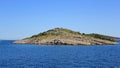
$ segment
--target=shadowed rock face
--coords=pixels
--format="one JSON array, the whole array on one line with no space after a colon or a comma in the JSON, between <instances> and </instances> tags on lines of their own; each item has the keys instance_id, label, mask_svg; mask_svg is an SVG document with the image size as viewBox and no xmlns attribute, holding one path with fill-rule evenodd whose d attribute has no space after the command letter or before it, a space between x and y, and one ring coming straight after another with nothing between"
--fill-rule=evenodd
<instances>
[{"instance_id":1,"label":"shadowed rock face","mask_svg":"<svg viewBox=\"0 0 120 68\"><path fill-rule=\"evenodd\" d=\"M13 43L18 44L40 44L45 45L43 44L48 45L96 45L111 44L117 44L117 43L113 41L108 39L109 38L106 39L105 37L104 39L100 37L101 38L98 37L97 39L95 36L82 34L78 32L73 31L68 29L60 28L54 28L56 29L52 29L45 32L41 33L37 35L33 35L32 37L21 40L16 41Z\"/></svg>"},{"instance_id":2,"label":"shadowed rock face","mask_svg":"<svg viewBox=\"0 0 120 68\"><path fill-rule=\"evenodd\" d=\"M49 42L45 43L47 44L50 45L48 44L55 45L66 45L68 44L60 40L56 39L54 40L53 40Z\"/></svg>"}]
</instances>

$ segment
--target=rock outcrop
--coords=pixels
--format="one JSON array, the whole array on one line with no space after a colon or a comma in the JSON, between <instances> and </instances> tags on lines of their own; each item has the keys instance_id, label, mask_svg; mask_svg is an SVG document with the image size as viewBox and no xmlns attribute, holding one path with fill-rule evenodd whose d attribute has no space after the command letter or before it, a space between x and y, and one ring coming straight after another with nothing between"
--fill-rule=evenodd
<instances>
[{"instance_id":1,"label":"rock outcrop","mask_svg":"<svg viewBox=\"0 0 120 68\"><path fill-rule=\"evenodd\" d=\"M48 45L97 45L112 44L118 44L112 39L111 41L111 38L106 38L105 36L105 38L100 35L99 37L94 36L86 34L81 34L83 33L73 31L68 29L60 28L54 28L56 29L49 30L45 32L41 33L37 35L32 36L32 37L21 40L16 41L13 43L18 44L33 44Z\"/></svg>"}]
</instances>

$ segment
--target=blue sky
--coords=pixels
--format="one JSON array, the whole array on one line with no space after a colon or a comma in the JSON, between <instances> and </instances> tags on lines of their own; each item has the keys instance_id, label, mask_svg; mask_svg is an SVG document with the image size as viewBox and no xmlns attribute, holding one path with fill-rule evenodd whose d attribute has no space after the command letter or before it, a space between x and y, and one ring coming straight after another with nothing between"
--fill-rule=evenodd
<instances>
[{"instance_id":1,"label":"blue sky","mask_svg":"<svg viewBox=\"0 0 120 68\"><path fill-rule=\"evenodd\" d=\"M98 33L107 35L116 36L120 37L120 30L119 32L120 26L120 0L0 0L0 39L20 39L31 36L32 35L37 34L46 30L58 27L61 27L70 29L86 33Z\"/></svg>"}]
</instances>

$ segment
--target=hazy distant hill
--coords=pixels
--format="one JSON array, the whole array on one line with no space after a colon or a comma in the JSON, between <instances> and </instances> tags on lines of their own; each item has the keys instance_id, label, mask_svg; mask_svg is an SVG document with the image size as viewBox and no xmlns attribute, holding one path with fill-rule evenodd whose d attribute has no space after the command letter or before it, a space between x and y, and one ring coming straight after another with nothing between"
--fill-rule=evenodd
<instances>
[{"instance_id":1,"label":"hazy distant hill","mask_svg":"<svg viewBox=\"0 0 120 68\"><path fill-rule=\"evenodd\" d=\"M52 29L45 32L41 33L37 35L33 35L32 37L26 38L22 40L15 41L14 43L19 44L36 44L51 45L96 45L111 44L116 44L118 43L114 42L115 37L113 37L97 34L86 34L78 32L63 28L54 28L56 29Z\"/></svg>"},{"instance_id":2,"label":"hazy distant hill","mask_svg":"<svg viewBox=\"0 0 120 68\"><path fill-rule=\"evenodd\" d=\"M106 40L114 41L115 40L120 39L119 37L116 37L104 35L100 34L93 33L91 34L86 34L86 36L89 36L101 39Z\"/></svg>"}]
</instances>

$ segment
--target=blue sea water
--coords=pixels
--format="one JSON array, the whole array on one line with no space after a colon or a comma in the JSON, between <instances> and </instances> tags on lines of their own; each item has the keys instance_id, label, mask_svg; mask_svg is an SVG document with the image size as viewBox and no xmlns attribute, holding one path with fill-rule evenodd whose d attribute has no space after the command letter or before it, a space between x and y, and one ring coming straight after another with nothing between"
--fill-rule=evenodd
<instances>
[{"instance_id":1,"label":"blue sea water","mask_svg":"<svg viewBox=\"0 0 120 68\"><path fill-rule=\"evenodd\" d=\"M0 68L120 68L120 45L116 45L98 46L50 46L44 45L38 46L40 45L21 44L12 44L13 41L11 40L3 40L1 41L0 42Z\"/></svg>"}]
</instances>

